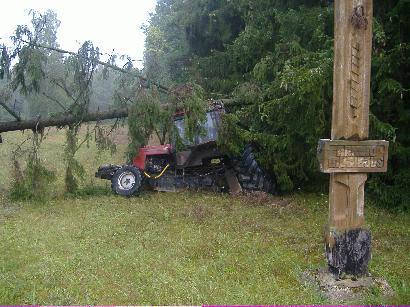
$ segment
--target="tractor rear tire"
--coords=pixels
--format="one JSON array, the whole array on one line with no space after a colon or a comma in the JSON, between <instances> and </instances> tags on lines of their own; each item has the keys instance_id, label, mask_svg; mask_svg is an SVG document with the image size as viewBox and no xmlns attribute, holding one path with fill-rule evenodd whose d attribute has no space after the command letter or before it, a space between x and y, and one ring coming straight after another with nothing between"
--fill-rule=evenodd
<instances>
[{"instance_id":1,"label":"tractor rear tire","mask_svg":"<svg viewBox=\"0 0 410 307\"><path fill-rule=\"evenodd\" d=\"M252 146L247 144L243 153L241 160L236 163L235 169L237 173L237 177L239 182L241 186L244 191L261 191L272 194L277 194L276 184L273 178L267 174L267 172L263 170L255 159Z\"/></svg>"},{"instance_id":2,"label":"tractor rear tire","mask_svg":"<svg viewBox=\"0 0 410 307\"><path fill-rule=\"evenodd\" d=\"M111 180L111 185L113 193L124 196L130 196L134 195L138 193L141 187L142 183L142 178L141 173L139 169L133 166L126 165L117 170Z\"/></svg>"}]
</instances>

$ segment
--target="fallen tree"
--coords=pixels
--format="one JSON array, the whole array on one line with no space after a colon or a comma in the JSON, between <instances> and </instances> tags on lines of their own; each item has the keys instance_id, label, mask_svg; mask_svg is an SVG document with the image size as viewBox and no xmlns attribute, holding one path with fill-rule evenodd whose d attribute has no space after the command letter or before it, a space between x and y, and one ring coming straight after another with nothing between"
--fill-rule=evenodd
<instances>
[{"instance_id":1,"label":"fallen tree","mask_svg":"<svg viewBox=\"0 0 410 307\"><path fill-rule=\"evenodd\" d=\"M157 89L165 93L169 93L171 89L158 83L152 80L150 80L142 76L138 73L128 70L119 67L110 63L101 61L96 59L91 60L95 63L125 74L128 74L137 78L142 82L144 82L147 88L153 85L157 87ZM22 40L20 40L30 46L44 49L50 51L54 51L61 54L68 54L76 57L80 56L77 53L49 46L42 45L34 42Z\"/></svg>"},{"instance_id":2,"label":"fallen tree","mask_svg":"<svg viewBox=\"0 0 410 307\"><path fill-rule=\"evenodd\" d=\"M50 127L59 127L68 126L79 122L79 117L71 115L57 115L57 116L44 119L39 118L27 120L4 122L0 122L0 133L14 131L25 130L29 129L35 131L40 131L45 128ZM124 118L128 116L128 108L119 108L111 111L87 113L81 118L81 122L92 122L110 119Z\"/></svg>"},{"instance_id":3,"label":"fallen tree","mask_svg":"<svg viewBox=\"0 0 410 307\"><path fill-rule=\"evenodd\" d=\"M128 116L128 109L123 107L118 109L102 112L96 112L90 113L84 112L84 115L80 116L71 114L66 112L52 117L46 118L38 117L24 120L9 107L4 101L0 101L0 106L16 119L14 121L0 122L0 133L14 131L20 131L27 130L40 131L45 128L50 127L62 127L80 123L101 121L102 120L124 118ZM152 81L142 76L137 72L118 67L110 63L101 61L95 58L86 59L82 58L82 60L88 60L94 63L119 72L133 76L139 79L141 83L141 87L148 88L155 86L155 88L163 93L170 94L170 89L158 83ZM76 57L81 58L81 55L77 53L49 46L42 45L31 41L27 41L20 39L20 41L31 47L44 49L49 51L53 51L62 54L67 54ZM67 95L74 100L73 106L78 104L78 99L81 95L75 100L70 93ZM61 105L58 100L43 93L48 98ZM88 85L90 80L87 80L87 87ZM5 47L2 47L3 51L5 51ZM0 137L0 144L1 142L1 135ZM63 89L67 92L66 88ZM86 108L86 106L81 107Z\"/></svg>"}]
</instances>

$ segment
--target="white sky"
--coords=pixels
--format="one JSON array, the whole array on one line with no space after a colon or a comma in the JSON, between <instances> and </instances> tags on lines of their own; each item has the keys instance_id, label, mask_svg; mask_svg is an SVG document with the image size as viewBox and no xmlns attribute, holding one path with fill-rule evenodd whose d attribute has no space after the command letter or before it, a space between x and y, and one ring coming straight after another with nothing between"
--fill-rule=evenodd
<instances>
[{"instance_id":1,"label":"white sky","mask_svg":"<svg viewBox=\"0 0 410 307\"><path fill-rule=\"evenodd\" d=\"M40 11L51 9L56 12L61 23L58 33L58 41L62 49L77 51L84 41L90 40L104 52L110 52L114 49L116 53L129 55L139 62L134 62L135 66L142 68L142 64L145 36L140 28L149 19L149 13L154 11L157 0L117 0L113 1L81 0L0 0L3 9L0 20L0 43L7 43L6 39L12 35L17 25L30 23L29 10L34 9Z\"/></svg>"}]
</instances>

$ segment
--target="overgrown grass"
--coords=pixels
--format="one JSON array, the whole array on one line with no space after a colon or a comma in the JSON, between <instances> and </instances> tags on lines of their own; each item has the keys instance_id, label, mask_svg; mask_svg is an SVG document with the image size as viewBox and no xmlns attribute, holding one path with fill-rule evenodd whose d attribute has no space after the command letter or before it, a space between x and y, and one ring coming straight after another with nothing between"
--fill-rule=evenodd
<instances>
[{"instance_id":1,"label":"overgrown grass","mask_svg":"<svg viewBox=\"0 0 410 307\"><path fill-rule=\"evenodd\" d=\"M0 304L107 305L190 304L322 304L329 303L320 292L300 277L307 270L325 266L322 241L328 209L326 195L298 194L282 200L274 199L261 203L245 198L233 198L227 195L189 192L175 194L146 192L139 197L127 198L112 196L104 184L90 184L91 180L84 183L83 195L69 196L58 195L46 203L26 202L11 202L4 193L0 194ZM395 291L395 297L384 299L376 289L370 291L360 301L350 302L356 304L405 304L409 302L410 272L410 220L409 215L393 214L367 204L366 209L367 223L373 233L373 258L370 269L373 275L386 278ZM92 175L94 170L92 154L88 152L80 158L88 161L87 168ZM46 155L54 155L55 146L47 145ZM58 154L54 159L48 160L58 171ZM0 168L3 176L6 166ZM6 152L7 144L0 149ZM2 184L7 181L2 177Z\"/></svg>"},{"instance_id":2,"label":"overgrown grass","mask_svg":"<svg viewBox=\"0 0 410 307\"><path fill-rule=\"evenodd\" d=\"M75 156L84 167L85 171L84 179L80 184L80 189L89 189L93 187L105 187L108 182L94 178L94 174L100 165L105 164L123 164L125 160L125 152L128 142L124 140L124 136L120 135L116 154L112 155L107 151L99 152L94 142L90 141L87 147L87 143L83 144ZM56 174L56 179L50 186L50 190L53 191L52 197L58 197L64 194L64 181L65 171L64 158L65 130L58 130L53 128L45 131L46 136L40 148L40 158L44 161L44 165ZM19 132L15 132L3 134L4 143L0 145L0 193L8 190L11 186L11 180L12 166L11 159L12 151L27 138L32 134L29 130L23 133ZM85 128L80 132L80 137L85 138ZM31 142L26 142L23 147L24 151ZM24 156L18 161L24 165Z\"/></svg>"}]
</instances>

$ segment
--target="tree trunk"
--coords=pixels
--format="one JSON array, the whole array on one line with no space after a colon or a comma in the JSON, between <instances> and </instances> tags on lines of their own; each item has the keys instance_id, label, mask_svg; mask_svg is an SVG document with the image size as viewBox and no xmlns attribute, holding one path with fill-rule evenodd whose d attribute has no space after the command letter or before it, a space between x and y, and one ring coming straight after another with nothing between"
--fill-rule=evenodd
<instances>
[{"instance_id":1,"label":"tree trunk","mask_svg":"<svg viewBox=\"0 0 410 307\"><path fill-rule=\"evenodd\" d=\"M24 130L28 129L36 131L39 131L47 127L60 127L65 126L79 122L89 122L120 118L124 118L128 116L128 108L123 108L110 111L90 113L85 114L82 118L77 117L70 115L58 115L58 116L45 119L40 119L42 118L28 120L5 122L0 122L0 133L4 132Z\"/></svg>"}]
</instances>

